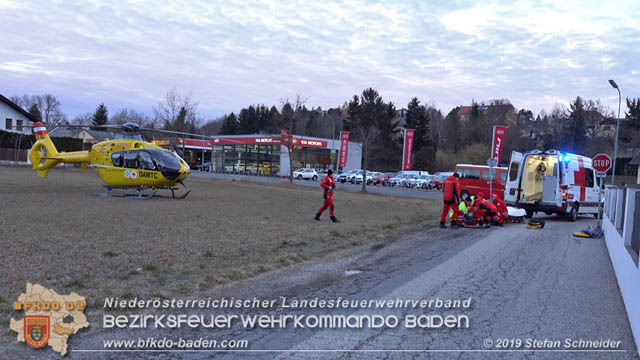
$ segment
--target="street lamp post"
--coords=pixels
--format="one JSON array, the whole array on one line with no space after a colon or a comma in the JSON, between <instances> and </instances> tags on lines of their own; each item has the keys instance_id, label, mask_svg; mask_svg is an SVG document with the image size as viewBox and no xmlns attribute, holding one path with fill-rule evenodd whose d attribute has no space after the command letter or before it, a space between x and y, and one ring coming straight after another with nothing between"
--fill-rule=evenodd
<instances>
[{"instance_id":1,"label":"street lamp post","mask_svg":"<svg viewBox=\"0 0 640 360\"><path fill-rule=\"evenodd\" d=\"M331 152L332 154L335 150L335 118L332 116L330 116L332 120L333 127L332 138L332 145ZM333 171L336 171L336 167L334 161L334 157L331 156L331 153L330 155ZM337 158L337 152L336 150L336 154L335 158Z\"/></svg>"},{"instance_id":2,"label":"street lamp post","mask_svg":"<svg viewBox=\"0 0 640 360\"><path fill-rule=\"evenodd\" d=\"M610 79L609 82L613 88L614 88L618 91L619 97L619 101L618 114L616 124L616 131L614 149L614 154L612 170L612 175L611 179L612 185L615 185L615 177L616 165L618 145L619 126L620 122L620 115L621 99L621 95L620 90L618 86L614 80Z\"/></svg>"}]
</instances>

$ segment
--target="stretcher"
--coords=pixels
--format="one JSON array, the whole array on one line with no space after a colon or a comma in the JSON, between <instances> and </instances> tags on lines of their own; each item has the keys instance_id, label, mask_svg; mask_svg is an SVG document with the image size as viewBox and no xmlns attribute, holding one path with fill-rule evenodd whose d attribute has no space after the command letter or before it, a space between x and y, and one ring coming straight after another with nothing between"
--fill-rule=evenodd
<instances>
[{"instance_id":1,"label":"stretcher","mask_svg":"<svg viewBox=\"0 0 640 360\"><path fill-rule=\"evenodd\" d=\"M512 223L523 223L526 212L524 209L507 206L508 214L508 218L507 222Z\"/></svg>"}]
</instances>

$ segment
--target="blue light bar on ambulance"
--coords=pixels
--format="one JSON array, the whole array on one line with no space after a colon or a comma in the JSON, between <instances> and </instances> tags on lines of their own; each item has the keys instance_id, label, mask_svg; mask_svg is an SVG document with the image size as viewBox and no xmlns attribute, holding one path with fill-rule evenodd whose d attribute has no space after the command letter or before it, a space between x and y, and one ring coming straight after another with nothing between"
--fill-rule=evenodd
<instances>
[{"instance_id":1,"label":"blue light bar on ambulance","mask_svg":"<svg viewBox=\"0 0 640 360\"><path fill-rule=\"evenodd\" d=\"M563 159L565 163L571 162L569 161L571 160L570 155L566 154L565 154Z\"/></svg>"}]
</instances>

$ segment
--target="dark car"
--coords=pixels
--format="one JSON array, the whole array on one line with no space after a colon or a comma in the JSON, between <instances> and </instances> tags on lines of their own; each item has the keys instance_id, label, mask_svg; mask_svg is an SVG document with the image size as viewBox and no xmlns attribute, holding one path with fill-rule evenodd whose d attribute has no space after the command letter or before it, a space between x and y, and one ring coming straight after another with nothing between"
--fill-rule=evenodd
<instances>
[{"instance_id":1,"label":"dark car","mask_svg":"<svg viewBox=\"0 0 640 360\"><path fill-rule=\"evenodd\" d=\"M212 163L210 162L206 162L203 164L201 163L193 164L191 167L192 170L202 171L206 172L210 172L211 170Z\"/></svg>"},{"instance_id":2,"label":"dark car","mask_svg":"<svg viewBox=\"0 0 640 360\"><path fill-rule=\"evenodd\" d=\"M434 174L435 178L429 181L429 188L432 189L436 189L441 190L444 182L447 178L453 174L454 173L449 172L445 173L438 173Z\"/></svg>"}]
</instances>

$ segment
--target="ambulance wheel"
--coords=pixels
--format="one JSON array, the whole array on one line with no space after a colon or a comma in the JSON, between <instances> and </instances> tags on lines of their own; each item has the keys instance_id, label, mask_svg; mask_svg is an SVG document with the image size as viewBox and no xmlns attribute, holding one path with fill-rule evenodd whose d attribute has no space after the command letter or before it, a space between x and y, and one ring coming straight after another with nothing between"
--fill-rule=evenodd
<instances>
[{"instance_id":1,"label":"ambulance wheel","mask_svg":"<svg viewBox=\"0 0 640 360\"><path fill-rule=\"evenodd\" d=\"M470 196L468 191L464 190L460 193L460 195L461 199L466 201L469 197Z\"/></svg>"},{"instance_id":2,"label":"ambulance wheel","mask_svg":"<svg viewBox=\"0 0 640 360\"><path fill-rule=\"evenodd\" d=\"M532 218L534 214L534 211L532 210L526 210L526 214L525 217L528 218Z\"/></svg>"},{"instance_id":3,"label":"ambulance wheel","mask_svg":"<svg viewBox=\"0 0 640 360\"><path fill-rule=\"evenodd\" d=\"M318 177L315 175L314 175L312 179L314 181L316 181Z\"/></svg>"},{"instance_id":4,"label":"ambulance wheel","mask_svg":"<svg viewBox=\"0 0 640 360\"><path fill-rule=\"evenodd\" d=\"M568 219L570 222L574 222L577 220L578 214L578 207L579 206L575 205L571 207L571 211L568 214Z\"/></svg>"}]
</instances>

